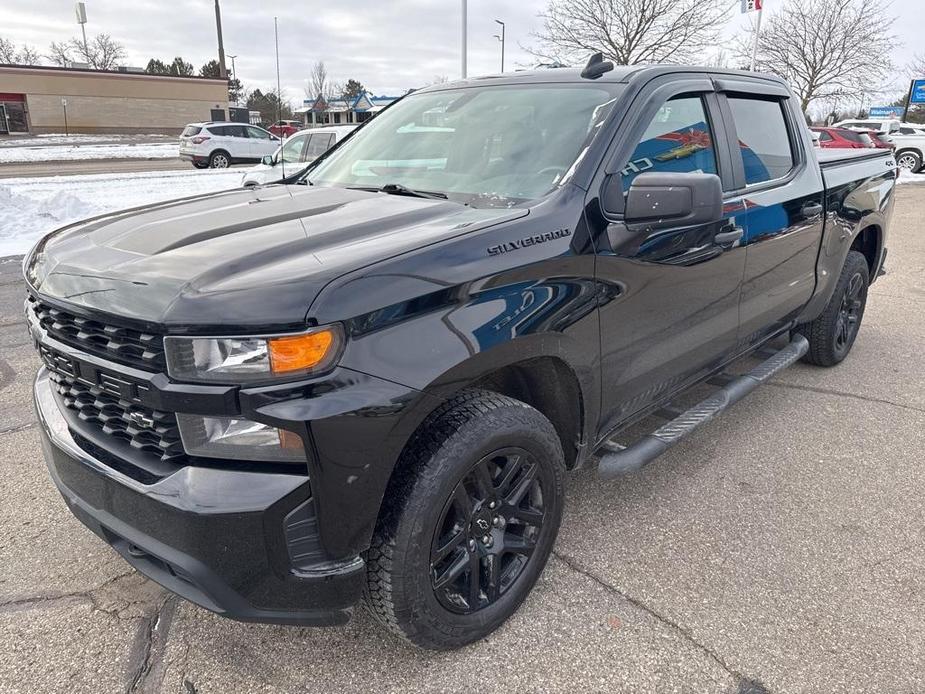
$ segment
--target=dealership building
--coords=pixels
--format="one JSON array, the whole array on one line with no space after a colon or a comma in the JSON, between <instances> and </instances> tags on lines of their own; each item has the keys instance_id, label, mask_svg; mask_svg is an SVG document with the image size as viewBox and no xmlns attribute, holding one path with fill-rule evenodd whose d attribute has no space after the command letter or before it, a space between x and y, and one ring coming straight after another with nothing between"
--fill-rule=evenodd
<instances>
[{"instance_id":1,"label":"dealership building","mask_svg":"<svg viewBox=\"0 0 925 694\"><path fill-rule=\"evenodd\" d=\"M0 135L59 133L143 133L179 134L184 126L191 122L228 119L228 85L226 80L197 77L177 77L130 71L105 71L56 67L0 65Z\"/></svg>"}]
</instances>

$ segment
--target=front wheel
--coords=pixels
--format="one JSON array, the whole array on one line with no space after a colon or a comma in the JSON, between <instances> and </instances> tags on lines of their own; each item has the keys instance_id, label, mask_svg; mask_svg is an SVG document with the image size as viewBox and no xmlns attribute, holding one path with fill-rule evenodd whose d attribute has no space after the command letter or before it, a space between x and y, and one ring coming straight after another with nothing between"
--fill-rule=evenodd
<instances>
[{"instance_id":1,"label":"front wheel","mask_svg":"<svg viewBox=\"0 0 925 694\"><path fill-rule=\"evenodd\" d=\"M561 443L550 421L536 410L517 400L485 391L468 391L445 404L429 418L406 451L392 484L367 557L367 584L364 601L376 619L392 632L421 647L437 650L457 648L489 635L515 612L536 582L550 554L560 524L564 495L564 464Z\"/></svg>"},{"instance_id":2,"label":"front wheel","mask_svg":"<svg viewBox=\"0 0 925 694\"><path fill-rule=\"evenodd\" d=\"M798 327L798 331L808 339L810 348L802 360L820 366L833 366L839 363L848 355L858 334L866 305L869 281L869 272L866 257L858 251L849 251L834 292L822 314L813 321Z\"/></svg>"}]
</instances>

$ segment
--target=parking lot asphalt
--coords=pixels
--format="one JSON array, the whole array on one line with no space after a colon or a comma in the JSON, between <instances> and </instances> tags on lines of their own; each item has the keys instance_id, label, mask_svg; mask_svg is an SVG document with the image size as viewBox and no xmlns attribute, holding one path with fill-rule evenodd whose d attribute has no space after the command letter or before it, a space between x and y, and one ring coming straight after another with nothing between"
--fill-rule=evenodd
<instances>
[{"instance_id":1,"label":"parking lot asphalt","mask_svg":"<svg viewBox=\"0 0 925 694\"><path fill-rule=\"evenodd\" d=\"M552 559L532 595L510 622L486 640L458 652L435 654L415 650L379 630L361 609L348 626L323 630L233 623L172 597L138 574L71 516L46 475L30 400L31 377L38 365L22 321L23 288L18 260L0 262L0 692L209 692L368 691L525 692L580 691L764 693L769 692L925 692L925 335L925 185L899 187L890 241L889 273L872 287L863 326L851 356L836 369L794 366L637 475L610 483L599 482L590 468L571 475L565 519Z\"/></svg>"}]
</instances>

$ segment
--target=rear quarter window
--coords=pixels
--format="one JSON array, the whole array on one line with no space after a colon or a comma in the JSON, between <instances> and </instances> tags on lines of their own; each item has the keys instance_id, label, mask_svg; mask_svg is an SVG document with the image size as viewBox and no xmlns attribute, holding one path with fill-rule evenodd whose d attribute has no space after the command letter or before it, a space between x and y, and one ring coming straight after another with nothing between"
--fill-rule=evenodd
<instances>
[{"instance_id":1,"label":"rear quarter window","mask_svg":"<svg viewBox=\"0 0 925 694\"><path fill-rule=\"evenodd\" d=\"M199 126L194 126L190 125L185 128L181 134L182 137L192 137L198 135L203 129Z\"/></svg>"}]
</instances>

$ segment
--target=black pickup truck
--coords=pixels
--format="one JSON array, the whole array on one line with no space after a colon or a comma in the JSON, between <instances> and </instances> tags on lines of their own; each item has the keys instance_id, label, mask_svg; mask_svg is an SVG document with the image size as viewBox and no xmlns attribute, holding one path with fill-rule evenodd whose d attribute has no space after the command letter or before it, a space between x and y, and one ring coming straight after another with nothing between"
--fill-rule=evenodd
<instances>
[{"instance_id":1,"label":"black pickup truck","mask_svg":"<svg viewBox=\"0 0 925 694\"><path fill-rule=\"evenodd\" d=\"M562 517L566 472L593 460L603 478L632 472L796 359L831 367L846 357L859 330L869 284L882 272L897 168L884 149L832 157L820 164L797 100L777 78L750 73L661 66L616 68L593 58L585 69L523 72L432 87L404 97L284 184L196 197L116 213L59 229L37 244L25 260L27 318L43 362L34 389L48 468L71 511L138 570L190 601L234 619L300 625L342 624L361 599L386 628L423 647L447 650L483 637L505 621L529 593L549 556ZM668 421L636 440L615 439L655 412ZM709 382L717 389L691 409L677 407L677 397ZM750 372L730 375L732 361L762 359Z\"/></svg>"}]
</instances>

